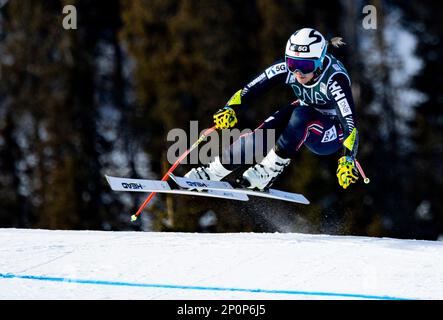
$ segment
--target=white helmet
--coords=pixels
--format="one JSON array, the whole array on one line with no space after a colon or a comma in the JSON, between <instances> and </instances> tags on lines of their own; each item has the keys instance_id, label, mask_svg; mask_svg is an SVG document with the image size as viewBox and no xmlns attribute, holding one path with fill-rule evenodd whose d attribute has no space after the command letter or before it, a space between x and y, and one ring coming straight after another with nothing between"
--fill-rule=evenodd
<instances>
[{"instance_id":1,"label":"white helmet","mask_svg":"<svg viewBox=\"0 0 443 320\"><path fill-rule=\"evenodd\" d=\"M287 64L288 70L292 72L299 71L305 74L318 71L322 66L327 50L327 42L321 33L311 28L303 28L291 35L286 45L285 58Z\"/></svg>"}]
</instances>

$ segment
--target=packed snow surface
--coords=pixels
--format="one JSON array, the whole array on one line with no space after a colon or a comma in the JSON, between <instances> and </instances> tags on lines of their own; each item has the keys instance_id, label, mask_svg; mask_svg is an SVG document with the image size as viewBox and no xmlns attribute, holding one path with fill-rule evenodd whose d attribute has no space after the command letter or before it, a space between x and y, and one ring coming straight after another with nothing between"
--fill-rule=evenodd
<instances>
[{"instance_id":1,"label":"packed snow surface","mask_svg":"<svg viewBox=\"0 0 443 320\"><path fill-rule=\"evenodd\" d=\"M443 299L443 242L344 236L315 235L286 233L242 233L232 234L123 232L83 231L58 231L15 229L0 229L0 299L241 299Z\"/></svg>"}]
</instances>

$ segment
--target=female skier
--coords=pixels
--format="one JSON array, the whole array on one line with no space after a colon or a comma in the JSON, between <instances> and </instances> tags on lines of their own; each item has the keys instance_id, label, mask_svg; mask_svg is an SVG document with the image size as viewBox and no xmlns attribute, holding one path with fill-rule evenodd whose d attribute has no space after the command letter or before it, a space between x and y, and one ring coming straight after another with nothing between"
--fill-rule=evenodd
<instances>
[{"instance_id":1,"label":"female skier","mask_svg":"<svg viewBox=\"0 0 443 320\"><path fill-rule=\"evenodd\" d=\"M276 62L267 68L243 88L235 93L225 106L214 115L214 121L218 129L230 129L238 122L234 109L247 103L250 98L278 84L288 85L292 88L297 100L283 107L266 120L259 128L276 130L277 141L260 162L247 169L242 175L242 183L245 187L258 190L266 190L290 162L300 148L305 144L313 153L321 155L330 155L342 148L343 152L338 162L337 176L339 184L345 189L352 183L356 182L358 178L355 160L358 147L358 133L350 78L343 64L327 52L328 45L339 46L344 44L341 38L334 38L327 42L319 31L309 28L303 28L292 34L286 44L285 59ZM251 156L245 151L263 147L254 133L241 137L222 153L222 159L217 157L207 165L192 169L184 176L191 178L219 181L249 161ZM225 160L242 159L239 163L226 162Z\"/></svg>"}]
</instances>

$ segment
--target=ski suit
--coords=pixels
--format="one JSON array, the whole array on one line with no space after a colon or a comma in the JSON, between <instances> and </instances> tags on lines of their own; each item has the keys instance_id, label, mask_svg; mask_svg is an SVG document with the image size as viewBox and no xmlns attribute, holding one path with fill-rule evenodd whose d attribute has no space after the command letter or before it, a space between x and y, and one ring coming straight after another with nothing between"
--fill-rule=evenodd
<instances>
[{"instance_id":1,"label":"ski suit","mask_svg":"<svg viewBox=\"0 0 443 320\"><path fill-rule=\"evenodd\" d=\"M264 121L257 129L274 129L276 134L275 152L282 158L294 158L298 150L304 145L315 154L328 155L337 152L340 148L344 148L344 155L355 157L358 149L358 135L354 103L350 85L350 78L343 64L329 53L324 59L322 72L314 77L308 84L302 85L296 79L294 74L288 71L285 62L281 60L276 62L264 70L236 94L240 95L235 99L242 105L247 105L251 98L277 85L287 85L292 88L296 98L294 102L284 106ZM252 143L252 148L259 148L265 141L256 142L255 131L241 137L229 147L229 150L223 150L222 161L227 169L233 170L245 163L251 163L244 151L250 149ZM243 163L232 163L232 159L242 159ZM230 156L230 160L226 164L225 158Z\"/></svg>"}]
</instances>

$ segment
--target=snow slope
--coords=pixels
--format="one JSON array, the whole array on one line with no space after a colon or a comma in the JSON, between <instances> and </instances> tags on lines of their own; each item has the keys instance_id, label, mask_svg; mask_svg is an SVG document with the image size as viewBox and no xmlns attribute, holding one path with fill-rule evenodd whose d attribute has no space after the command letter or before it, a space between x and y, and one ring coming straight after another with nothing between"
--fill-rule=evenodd
<instances>
[{"instance_id":1,"label":"snow slope","mask_svg":"<svg viewBox=\"0 0 443 320\"><path fill-rule=\"evenodd\" d=\"M272 234L256 234L252 233L224 234L162 233L128 232L65 231L11 229L0 229L0 299L239 299L443 299L443 242L404 240L381 238L276 233Z\"/></svg>"}]
</instances>

